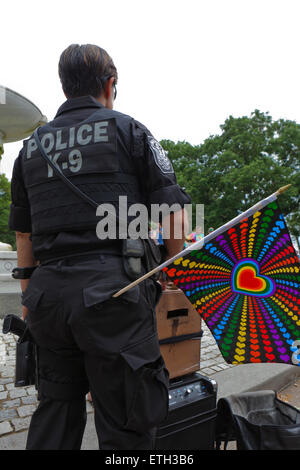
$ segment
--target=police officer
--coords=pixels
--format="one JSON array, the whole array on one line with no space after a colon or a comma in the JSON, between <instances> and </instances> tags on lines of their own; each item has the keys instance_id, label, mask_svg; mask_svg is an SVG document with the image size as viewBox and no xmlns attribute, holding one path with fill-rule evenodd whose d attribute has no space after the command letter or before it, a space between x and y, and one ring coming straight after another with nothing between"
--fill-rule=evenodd
<instances>
[{"instance_id":1,"label":"police officer","mask_svg":"<svg viewBox=\"0 0 300 470\"><path fill-rule=\"evenodd\" d=\"M12 200L9 225L16 233L19 267L38 265L29 280L21 280L23 312L39 351L38 407L33 415L28 434L27 449L80 449L86 421L85 395L90 389L95 410L95 422L100 449L152 449L155 426L166 417L168 405L168 373L160 354L154 309L159 293L158 283L150 278L115 299L111 295L132 281L131 272L124 260L128 254L124 248L124 236L99 237L96 226L100 219L94 208L71 191L42 157L36 139L32 136L25 141L14 166L12 181ZM59 63L59 75L66 98L53 120L39 129L38 136L45 153L59 171L92 200L118 210L120 196L126 196L128 207L135 203L143 204L150 210L151 204L179 204L179 209L167 217L168 223L182 219L183 205L191 200L177 184L173 168L165 152L147 129L131 117L113 110L118 75L115 65L106 51L95 45L72 45L62 53ZM164 240L168 256L172 256L182 249L184 235L176 240L171 232L170 240ZM146 272L145 258L142 253L137 253L140 260L141 274ZM117 214L116 221L120 226L120 218Z\"/></svg>"}]
</instances>

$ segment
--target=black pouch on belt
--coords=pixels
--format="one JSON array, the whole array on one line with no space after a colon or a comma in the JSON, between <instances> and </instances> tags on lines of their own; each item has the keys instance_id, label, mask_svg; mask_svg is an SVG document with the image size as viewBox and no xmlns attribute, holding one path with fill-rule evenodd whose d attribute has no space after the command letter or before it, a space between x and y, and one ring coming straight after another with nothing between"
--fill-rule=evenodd
<instances>
[{"instance_id":1,"label":"black pouch on belt","mask_svg":"<svg viewBox=\"0 0 300 470\"><path fill-rule=\"evenodd\" d=\"M165 253L164 248L163 246L156 245L154 241L150 238L143 240L144 244L145 255L144 256L145 264L147 271L147 272L151 271L161 264L164 260ZM158 272L151 276L152 279L157 280L158 280L160 273L161 272Z\"/></svg>"},{"instance_id":2,"label":"black pouch on belt","mask_svg":"<svg viewBox=\"0 0 300 470\"><path fill-rule=\"evenodd\" d=\"M131 280L135 280L139 278L142 274L142 258L144 255L144 247L143 243L141 239L123 239L122 249L123 263L125 271L128 276Z\"/></svg>"}]
</instances>

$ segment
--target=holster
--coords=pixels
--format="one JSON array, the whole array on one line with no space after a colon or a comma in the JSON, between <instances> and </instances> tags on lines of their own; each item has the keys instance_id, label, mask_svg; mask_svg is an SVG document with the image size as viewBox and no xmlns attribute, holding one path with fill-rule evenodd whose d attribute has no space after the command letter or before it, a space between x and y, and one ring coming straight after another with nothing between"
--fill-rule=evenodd
<instances>
[{"instance_id":1,"label":"holster","mask_svg":"<svg viewBox=\"0 0 300 470\"><path fill-rule=\"evenodd\" d=\"M30 385L35 385L37 389L37 376L38 378L37 369L37 346L32 340L28 339L24 339L20 338L17 342L16 347L16 356L15 379L15 387L22 387Z\"/></svg>"},{"instance_id":2,"label":"holster","mask_svg":"<svg viewBox=\"0 0 300 470\"><path fill-rule=\"evenodd\" d=\"M35 384L37 389L38 383L37 385L38 376L37 372L38 368L38 352L36 344L35 344L25 321L15 315L11 314L4 317L3 328L3 334L12 333L20 337L19 338L16 344L16 355L15 378L15 387L21 387Z\"/></svg>"}]
</instances>

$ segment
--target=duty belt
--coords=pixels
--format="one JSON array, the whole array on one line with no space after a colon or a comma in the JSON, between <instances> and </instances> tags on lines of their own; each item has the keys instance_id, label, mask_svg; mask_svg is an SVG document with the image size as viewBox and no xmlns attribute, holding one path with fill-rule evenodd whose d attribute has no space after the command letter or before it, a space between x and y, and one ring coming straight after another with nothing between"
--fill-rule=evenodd
<instances>
[{"instance_id":1,"label":"duty belt","mask_svg":"<svg viewBox=\"0 0 300 470\"><path fill-rule=\"evenodd\" d=\"M40 265L44 266L61 260L71 260L75 262L76 258L88 260L91 259L95 259L95 256L106 255L122 256L121 248L119 247L106 247L100 250L95 251L91 251L79 253L70 254L44 260L40 262Z\"/></svg>"}]
</instances>

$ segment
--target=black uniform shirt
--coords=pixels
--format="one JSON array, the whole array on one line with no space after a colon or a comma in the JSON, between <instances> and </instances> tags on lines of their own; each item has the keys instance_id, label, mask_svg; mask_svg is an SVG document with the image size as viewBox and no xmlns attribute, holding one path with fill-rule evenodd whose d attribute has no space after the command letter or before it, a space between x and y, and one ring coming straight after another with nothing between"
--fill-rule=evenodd
<instances>
[{"instance_id":1,"label":"black uniform shirt","mask_svg":"<svg viewBox=\"0 0 300 470\"><path fill-rule=\"evenodd\" d=\"M130 146L133 156L136 155L136 169L149 213L151 204L166 204L170 205L178 203L182 208L184 204L190 203L190 198L177 184L176 177L170 161L158 142L154 138L145 126L134 120ZM97 239L96 230L71 231L38 235L32 234L33 253L36 260L44 261L49 259L66 256L71 254L105 250L114 252L119 249L119 241L101 240ZM13 230L26 233L31 233L31 224L30 207L23 178L22 157L23 148L14 164L11 186L11 194L12 202L10 212L9 227ZM85 96L68 100L59 108L54 120L49 124L53 127L73 126L87 118L98 109L104 106L91 96Z\"/></svg>"}]
</instances>

